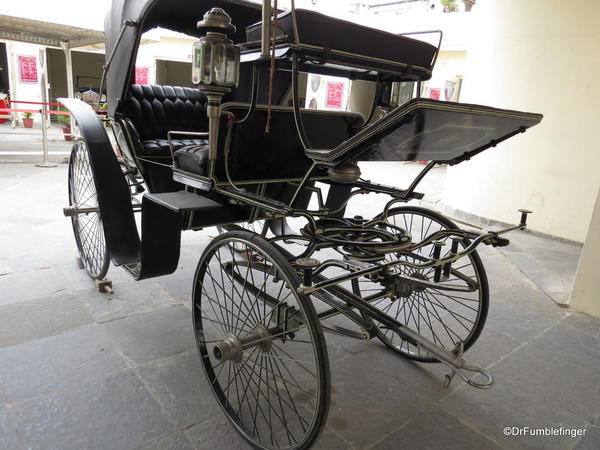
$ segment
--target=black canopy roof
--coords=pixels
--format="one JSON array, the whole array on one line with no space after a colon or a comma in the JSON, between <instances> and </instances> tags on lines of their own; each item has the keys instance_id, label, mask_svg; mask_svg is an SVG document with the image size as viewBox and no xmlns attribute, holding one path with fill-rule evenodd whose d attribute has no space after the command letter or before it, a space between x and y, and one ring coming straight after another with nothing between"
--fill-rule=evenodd
<instances>
[{"instance_id":1,"label":"black canopy roof","mask_svg":"<svg viewBox=\"0 0 600 450\"><path fill-rule=\"evenodd\" d=\"M108 114L113 116L119 102L123 98L133 72L138 47L141 35L152 28L159 27L193 36L197 34L196 24L211 7L220 7L227 11L237 28L236 34L233 38L236 43L245 41L245 28L261 19L261 5L253 2L241 0L112 0L110 8L107 12L105 20L106 57L109 58L114 50L114 55L106 77L108 100ZM125 27L120 44L115 48L122 28L125 21L133 21L134 25Z\"/></svg>"}]
</instances>

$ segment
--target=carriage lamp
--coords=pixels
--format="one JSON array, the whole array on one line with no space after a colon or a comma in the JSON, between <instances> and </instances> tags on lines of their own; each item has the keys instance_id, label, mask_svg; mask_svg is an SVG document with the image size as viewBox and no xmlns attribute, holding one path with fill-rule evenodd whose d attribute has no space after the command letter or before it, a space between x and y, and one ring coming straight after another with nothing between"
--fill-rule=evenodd
<instances>
[{"instance_id":1,"label":"carriage lamp","mask_svg":"<svg viewBox=\"0 0 600 450\"><path fill-rule=\"evenodd\" d=\"M231 22L230 16L221 8L212 8L203 16L203 20L198 22L197 27L201 34L205 33L193 47L192 81L207 98L207 114L209 121L209 132L208 177L213 179L216 165L220 116L220 105L223 95L229 92L231 87L237 86L239 78L240 52L239 48L228 38L228 34L235 32L236 28Z\"/></svg>"},{"instance_id":2,"label":"carriage lamp","mask_svg":"<svg viewBox=\"0 0 600 450\"><path fill-rule=\"evenodd\" d=\"M230 16L221 8L213 8L204 15L203 19L197 23L198 31L206 33L193 45L193 58L192 81L201 89L214 87L229 88L237 85L239 79L240 49L228 38L228 34L235 32L236 28L231 22Z\"/></svg>"}]
</instances>

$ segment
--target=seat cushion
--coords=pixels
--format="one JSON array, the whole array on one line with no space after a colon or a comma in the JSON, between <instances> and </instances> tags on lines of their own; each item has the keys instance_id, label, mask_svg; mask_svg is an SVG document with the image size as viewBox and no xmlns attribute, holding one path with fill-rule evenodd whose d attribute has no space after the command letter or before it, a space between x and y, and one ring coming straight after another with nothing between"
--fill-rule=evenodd
<instances>
[{"instance_id":1,"label":"seat cushion","mask_svg":"<svg viewBox=\"0 0 600 450\"><path fill-rule=\"evenodd\" d=\"M339 19L313 11L296 9L297 28L295 31L291 12L287 11L278 16L278 36L286 35L282 42L293 42L294 36L298 36L298 43L323 48L325 56L329 49L399 63L419 67L431 71L437 50L436 46L416 39L379 30ZM250 46L261 39L262 27L262 21L246 28L247 40Z\"/></svg>"},{"instance_id":2,"label":"seat cushion","mask_svg":"<svg viewBox=\"0 0 600 450\"><path fill-rule=\"evenodd\" d=\"M142 141L143 151L143 156L170 156L170 151L168 139L150 139L148 140ZM207 145L208 141L203 139L173 139L172 142L174 151L186 146L198 146Z\"/></svg>"},{"instance_id":3,"label":"seat cushion","mask_svg":"<svg viewBox=\"0 0 600 450\"><path fill-rule=\"evenodd\" d=\"M174 153L175 158L178 168L190 172L200 175L206 176L207 170L207 165L209 149L208 142L202 145L190 145L182 147Z\"/></svg>"}]
</instances>

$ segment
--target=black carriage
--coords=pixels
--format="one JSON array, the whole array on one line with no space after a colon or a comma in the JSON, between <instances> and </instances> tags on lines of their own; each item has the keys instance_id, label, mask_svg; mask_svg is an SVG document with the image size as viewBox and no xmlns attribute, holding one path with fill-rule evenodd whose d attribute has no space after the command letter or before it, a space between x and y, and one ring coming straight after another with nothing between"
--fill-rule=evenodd
<instances>
[{"instance_id":1,"label":"black carriage","mask_svg":"<svg viewBox=\"0 0 600 450\"><path fill-rule=\"evenodd\" d=\"M193 282L193 327L206 376L220 406L238 432L255 448L301 449L311 445L326 421L330 395L329 365L323 331L365 340L377 338L400 355L417 361L444 363L456 375L475 388L490 388L493 378L484 370L466 362L463 355L477 339L486 319L489 293L484 266L476 251L477 245L508 245L504 232L526 228L526 210L517 226L485 233L462 229L440 213L405 203L423 197L415 188L435 164L458 164L540 122L542 115L420 98L421 82L429 79L440 47L418 39L419 35L393 35L304 10L273 11L268 0L262 6L242 0L114 0L106 19L106 83L108 99L107 118L99 118L90 106L76 99L60 99L76 119L80 135L73 147L69 168L69 205L64 212L71 218L81 262L93 279L104 279L110 260L139 280L173 273L178 265L181 231L217 226L222 233L208 244L198 264ZM200 38L194 46L193 78L198 88L134 84L134 65L142 33L158 26ZM371 114L305 109L301 98L301 81L306 73L334 75L369 82L374 88ZM405 190L361 179L358 161L431 161ZM389 196L386 206L375 217L345 217L346 204L362 193ZM396 105L391 94L403 83L409 83L416 97ZM141 237L136 225L135 214L141 213Z\"/></svg>"}]
</instances>

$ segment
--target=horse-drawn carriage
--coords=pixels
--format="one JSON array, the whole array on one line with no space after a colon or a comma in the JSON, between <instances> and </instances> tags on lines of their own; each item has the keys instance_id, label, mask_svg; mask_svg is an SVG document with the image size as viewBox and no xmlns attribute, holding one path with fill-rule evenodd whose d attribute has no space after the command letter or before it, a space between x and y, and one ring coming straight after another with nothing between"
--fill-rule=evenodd
<instances>
[{"instance_id":1,"label":"horse-drawn carriage","mask_svg":"<svg viewBox=\"0 0 600 450\"><path fill-rule=\"evenodd\" d=\"M516 227L487 233L464 230L440 213L405 203L423 197L415 188L435 164L458 164L540 122L542 115L420 98L421 82L430 78L440 47L407 35L393 35L304 10L275 11L267 0L261 5L241 0L113 0L106 21L107 118L101 119L79 99L60 99L76 119L80 135L73 147L69 167L69 205L64 212L71 218L81 261L92 279L103 280L111 261L139 280L173 273L178 265L181 231L217 226L222 233L208 244L198 264L193 282L193 328L205 374L219 404L238 432L255 448L303 449L311 445L325 423L330 397L330 376L324 331L359 339L379 339L396 353L419 362L440 362L473 387L490 388L493 378L484 370L466 362L463 355L479 337L486 318L489 293L485 270L476 248L480 245L508 245L502 233L525 228L527 210ZM194 46L192 77L197 88L134 84L134 71L137 49L143 32L158 26L200 38ZM305 109L301 92L308 73L342 76L372 85L372 114ZM358 161L416 161L431 161L406 190L373 183L361 178ZM360 194L380 194L390 199L375 217L345 217L346 205ZM401 83L411 83L416 98L395 105L391 94ZM134 217L141 213L141 237Z\"/></svg>"}]
</instances>

